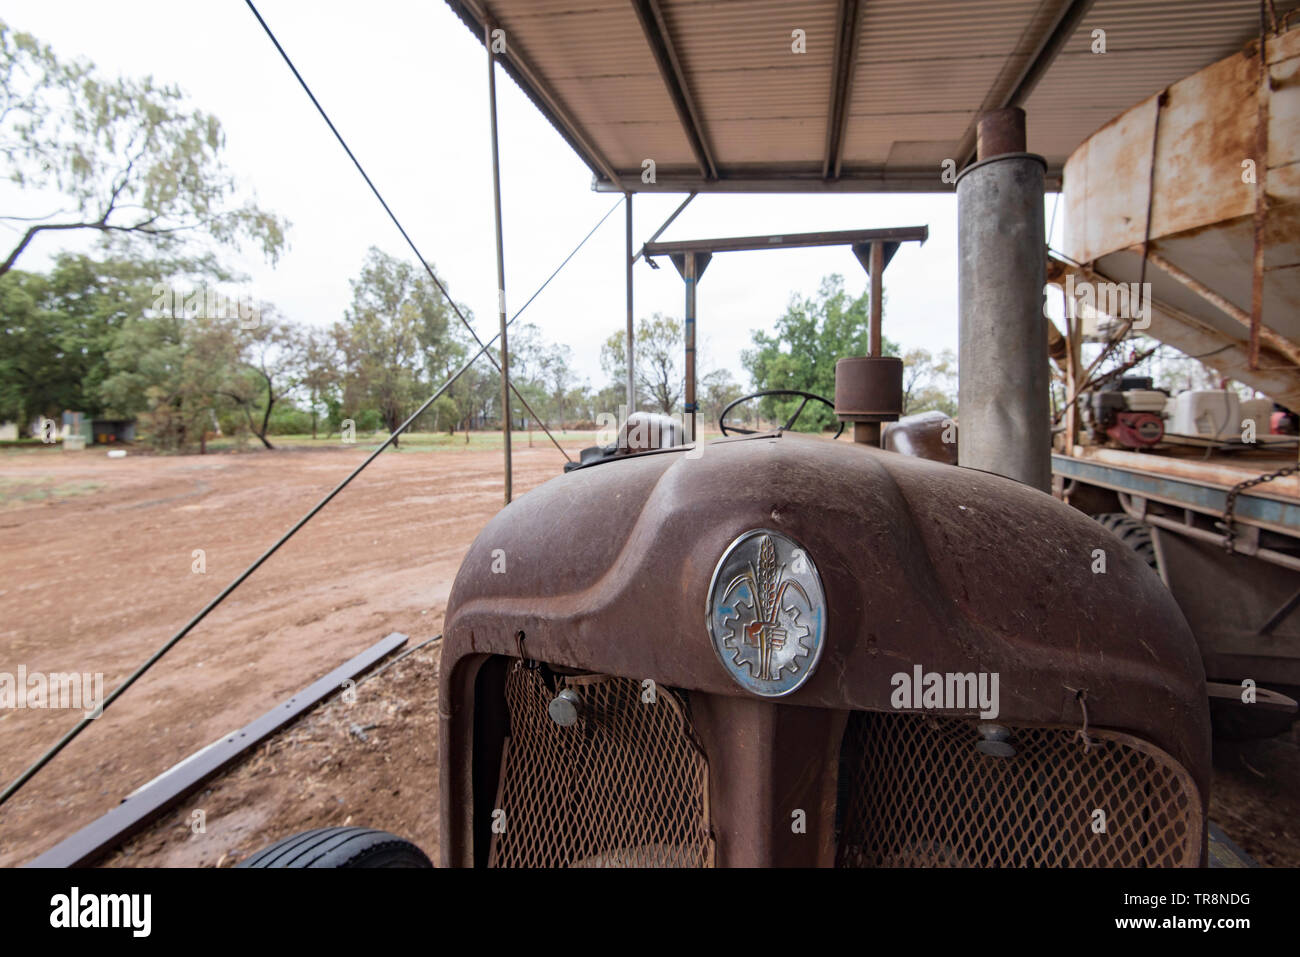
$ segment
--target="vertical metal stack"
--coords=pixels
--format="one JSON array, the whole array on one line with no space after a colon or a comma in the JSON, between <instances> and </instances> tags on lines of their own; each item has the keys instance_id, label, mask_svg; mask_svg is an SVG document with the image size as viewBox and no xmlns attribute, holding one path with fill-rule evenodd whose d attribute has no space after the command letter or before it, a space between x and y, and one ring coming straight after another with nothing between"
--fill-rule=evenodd
<instances>
[{"instance_id":1,"label":"vertical metal stack","mask_svg":"<svg viewBox=\"0 0 1300 957\"><path fill-rule=\"evenodd\" d=\"M985 113L978 126L977 160L958 177L959 404L961 419L960 465L1003 475L1048 492L1051 480L1049 382L1046 327L1043 310L1046 241L1043 211L1045 159L1025 151L1025 113L1017 107Z\"/></svg>"}]
</instances>

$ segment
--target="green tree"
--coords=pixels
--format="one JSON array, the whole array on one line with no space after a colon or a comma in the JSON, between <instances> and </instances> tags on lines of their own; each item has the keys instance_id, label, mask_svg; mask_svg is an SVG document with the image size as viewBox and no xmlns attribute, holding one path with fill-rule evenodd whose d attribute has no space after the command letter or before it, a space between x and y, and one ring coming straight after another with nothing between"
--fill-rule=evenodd
<instances>
[{"instance_id":1,"label":"green tree","mask_svg":"<svg viewBox=\"0 0 1300 957\"><path fill-rule=\"evenodd\" d=\"M235 407L229 395L238 388L244 372L237 320L201 315L187 319L182 310L174 309L164 312L151 312L129 320L117 335L108 356L110 373L100 388L108 408L121 415L139 417L143 431L156 449L185 450L197 441L201 451L206 451L206 434L221 416Z\"/></svg>"},{"instance_id":2,"label":"green tree","mask_svg":"<svg viewBox=\"0 0 1300 957\"><path fill-rule=\"evenodd\" d=\"M634 360L638 406L649 405L666 414L674 411L684 392L684 330L681 320L656 312L650 319L642 319L636 325ZM602 369L613 381L612 386L625 388L620 403L625 402L626 360L626 331L621 329L608 337L602 346L600 360Z\"/></svg>"},{"instance_id":3,"label":"green tree","mask_svg":"<svg viewBox=\"0 0 1300 957\"><path fill-rule=\"evenodd\" d=\"M69 407L80 384L64 376L57 332L59 317L50 313L45 306L48 282L45 276L17 271L0 278L0 419L15 419L24 425L37 415L53 416L62 408Z\"/></svg>"},{"instance_id":4,"label":"green tree","mask_svg":"<svg viewBox=\"0 0 1300 957\"><path fill-rule=\"evenodd\" d=\"M469 368L453 387L451 393L461 413L463 428L483 427L488 421L498 414L500 398L500 379L498 374L481 359Z\"/></svg>"},{"instance_id":5,"label":"green tree","mask_svg":"<svg viewBox=\"0 0 1300 957\"><path fill-rule=\"evenodd\" d=\"M23 189L61 194L65 208L47 217L0 216L28 224L11 250L0 261L0 277L9 271L36 237L42 233L93 230L105 237L147 241L153 248L174 249L196 234L203 234L221 244L235 245L244 240L255 241L272 262L284 247L287 222L248 201L239 204L239 186L223 164L224 136L218 119L190 107L178 87L158 85L150 78L105 80L86 61L61 62L49 47L28 34L14 32L0 20L0 150L9 179Z\"/></svg>"},{"instance_id":6,"label":"green tree","mask_svg":"<svg viewBox=\"0 0 1300 957\"><path fill-rule=\"evenodd\" d=\"M557 426L569 417L570 397L574 376L571 370L572 352L568 346L548 342L536 325L530 323L521 325L510 334L510 372L512 385L527 401L537 419ZM512 417L520 425L529 415L528 410L516 395L511 401Z\"/></svg>"},{"instance_id":7,"label":"green tree","mask_svg":"<svg viewBox=\"0 0 1300 957\"><path fill-rule=\"evenodd\" d=\"M538 412L548 417L554 425L561 426L574 418L575 402L583 390L574 386L575 377L572 370L573 356L569 346L561 344L549 344L539 358L537 378L545 397L544 408L539 408Z\"/></svg>"},{"instance_id":8,"label":"green tree","mask_svg":"<svg viewBox=\"0 0 1300 957\"><path fill-rule=\"evenodd\" d=\"M832 275L823 279L815 298L792 296L785 313L776 323L773 336L758 330L751 335L755 347L742 353L742 363L750 374L757 390L788 389L807 391L834 399L835 362L842 357L868 355L870 306L868 292L855 299L845 291L842 275ZM833 412L819 403L808 403L795 428L805 431L819 431L837 425ZM765 416L783 421L799 406L800 399L767 398L760 405ZM882 344L885 355L898 355L897 345L883 338Z\"/></svg>"},{"instance_id":9,"label":"green tree","mask_svg":"<svg viewBox=\"0 0 1300 957\"><path fill-rule=\"evenodd\" d=\"M388 431L395 430L424 396L430 379L439 376L463 351L464 347L451 331L452 309L424 270L372 247L357 279L352 281L352 302L342 322L335 325L335 339L342 358L344 406L353 412L366 407L375 408Z\"/></svg>"},{"instance_id":10,"label":"green tree","mask_svg":"<svg viewBox=\"0 0 1300 957\"><path fill-rule=\"evenodd\" d=\"M296 378L308 397L312 438L317 439L318 415L323 404L328 410L331 401L335 401L339 379L337 368L338 357L335 342L326 331L315 327L309 327L302 332L298 354ZM331 426L337 425L331 419Z\"/></svg>"},{"instance_id":11,"label":"green tree","mask_svg":"<svg viewBox=\"0 0 1300 957\"><path fill-rule=\"evenodd\" d=\"M274 407L277 402L289 396L298 386L296 375L302 365L304 347L302 333L296 326L278 315L271 306L264 304L259 308L255 323L241 324L233 343L237 363L243 374L231 378L221 393L243 409L250 430L268 450L274 448L268 437ZM253 417L256 410L260 422Z\"/></svg>"},{"instance_id":12,"label":"green tree","mask_svg":"<svg viewBox=\"0 0 1300 957\"><path fill-rule=\"evenodd\" d=\"M444 394L435 401L430 411L433 417L433 427L436 432L446 428L449 435L453 434L460 417L460 412L458 406L452 398Z\"/></svg>"},{"instance_id":13,"label":"green tree","mask_svg":"<svg viewBox=\"0 0 1300 957\"><path fill-rule=\"evenodd\" d=\"M721 412L727 405L744 394L742 387L734 379L727 369L717 369L705 375L700 381L700 428L715 428ZM737 411L743 415L747 411L740 407Z\"/></svg>"},{"instance_id":14,"label":"green tree","mask_svg":"<svg viewBox=\"0 0 1300 957\"><path fill-rule=\"evenodd\" d=\"M956 359L951 350L943 350L936 356L925 348L914 348L904 353L903 410L905 415L934 410L940 411L951 418L957 415L956 371Z\"/></svg>"},{"instance_id":15,"label":"green tree","mask_svg":"<svg viewBox=\"0 0 1300 957\"><path fill-rule=\"evenodd\" d=\"M127 322L148 312L167 277L205 275L217 280L228 278L210 260L97 258L67 253L59 255L49 273L43 276L14 269L0 277L0 417L27 420L38 414L53 416L65 409L78 410L94 417L107 411L101 388L110 371L107 356Z\"/></svg>"}]
</instances>

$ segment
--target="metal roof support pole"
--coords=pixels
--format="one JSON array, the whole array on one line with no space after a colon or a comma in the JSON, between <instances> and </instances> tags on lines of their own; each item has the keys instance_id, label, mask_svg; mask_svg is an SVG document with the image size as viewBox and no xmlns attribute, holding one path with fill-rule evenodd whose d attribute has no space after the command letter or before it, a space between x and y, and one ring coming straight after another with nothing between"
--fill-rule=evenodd
<instances>
[{"instance_id":1,"label":"metal roof support pole","mask_svg":"<svg viewBox=\"0 0 1300 957\"><path fill-rule=\"evenodd\" d=\"M870 298L869 302L870 314L869 347L870 355L877 357L882 355L883 284L884 260L884 248L882 242L877 241L870 243Z\"/></svg>"},{"instance_id":2,"label":"metal roof support pole","mask_svg":"<svg viewBox=\"0 0 1300 957\"><path fill-rule=\"evenodd\" d=\"M684 323L685 357L685 399L684 403L686 442L696 441L696 351L695 347L696 329L696 293L698 282L712 257L713 253L687 248L681 251L668 254L685 283L685 319ZM652 254L651 243L644 250L648 259Z\"/></svg>"},{"instance_id":3,"label":"metal roof support pole","mask_svg":"<svg viewBox=\"0 0 1300 957\"><path fill-rule=\"evenodd\" d=\"M696 322L697 256L694 251L685 253L682 273L685 283L685 396L684 411L687 417L688 426L686 439L688 443L696 441L696 355L695 344Z\"/></svg>"},{"instance_id":4,"label":"metal roof support pole","mask_svg":"<svg viewBox=\"0 0 1300 957\"><path fill-rule=\"evenodd\" d=\"M1042 157L1025 152L1024 111L1016 108L991 112L980 118L978 159L958 177L959 408L962 434L959 449L959 465L1004 475L1048 493L1051 484L1049 375L1044 306L1046 240L1043 203L1046 162Z\"/></svg>"},{"instance_id":5,"label":"metal roof support pole","mask_svg":"<svg viewBox=\"0 0 1300 957\"><path fill-rule=\"evenodd\" d=\"M626 221L626 399L626 408L628 417L636 410L636 403L634 365L634 307L633 274L634 257L632 248L633 244L633 195L629 190L625 195Z\"/></svg>"},{"instance_id":6,"label":"metal roof support pole","mask_svg":"<svg viewBox=\"0 0 1300 957\"><path fill-rule=\"evenodd\" d=\"M508 351L500 177L495 75L495 56L493 49L492 24L488 21L484 27L488 64L488 82L495 224L500 351L502 418L504 461L504 501L508 506L512 499L512 464L509 359Z\"/></svg>"}]
</instances>

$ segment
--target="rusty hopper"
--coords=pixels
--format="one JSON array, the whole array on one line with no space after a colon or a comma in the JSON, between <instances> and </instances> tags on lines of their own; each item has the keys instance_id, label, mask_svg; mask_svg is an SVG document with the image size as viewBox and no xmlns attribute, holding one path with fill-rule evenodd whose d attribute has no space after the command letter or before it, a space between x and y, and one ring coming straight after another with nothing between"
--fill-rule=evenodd
<instances>
[{"instance_id":1,"label":"rusty hopper","mask_svg":"<svg viewBox=\"0 0 1300 957\"><path fill-rule=\"evenodd\" d=\"M1300 29L1267 39L1265 64L1261 65L1258 42L1171 85L1110 120L1075 149L1065 165L1065 230L1063 253L1080 266L1056 262L1054 280L1137 282L1140 278L1151 284L1150 314L1141 317L1137 328L1287 406L1300 407L1300 223L1300 84Z\"/></svg>"}]
</instances>

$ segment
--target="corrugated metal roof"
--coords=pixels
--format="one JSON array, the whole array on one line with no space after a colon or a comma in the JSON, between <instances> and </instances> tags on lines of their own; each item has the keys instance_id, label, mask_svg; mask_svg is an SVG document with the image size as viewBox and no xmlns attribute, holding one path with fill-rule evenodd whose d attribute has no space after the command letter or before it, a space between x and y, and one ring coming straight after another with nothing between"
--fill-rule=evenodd
<instances>
[{"instance_id":1,"label":"corrugated metal roof","mask_svg":"<svg viewBox=\"0 0 1300 957\"><path fill-rule=\"evenodd\" d=\"M798 4L770 0L447 0L481 39L485 22L505 29L508 49L502 64L592 168L599 188L643 190L952 190L940 177L942 160L970 161L979 112L1005 105L1025 106L1030 150L1044 155L1055 175L1078 144L1112 117L1176 80L1234 52L1258 33L1259 0L807 0ZM657 184L641 183L644 159L657 163ZM852 36L852 55L837 57L837 36ZM1106 53L1092 52L1094 30L1105 30ZM792 51L794 30L804 30L806 53ZM1300 6L1300 0L1276 0L1279 15ZM1057 33L1068 37L1059 49L1049 41ZM843 112L835 111L837 87L842 89Z\"/></svg>"}]
</instances>

